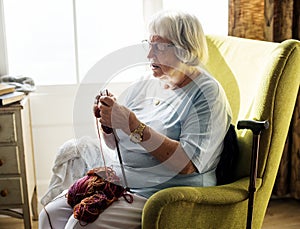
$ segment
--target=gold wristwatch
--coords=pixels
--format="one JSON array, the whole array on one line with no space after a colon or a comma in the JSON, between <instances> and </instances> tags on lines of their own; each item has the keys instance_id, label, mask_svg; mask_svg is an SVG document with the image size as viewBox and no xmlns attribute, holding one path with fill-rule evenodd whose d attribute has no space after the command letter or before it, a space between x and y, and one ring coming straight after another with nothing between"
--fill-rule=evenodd
<instances>
[{"instance_id":1,"label":"gold wristwatch","mask_svg":"<svg viewBox=\"0 0 300 229\"><path fill-rule=\"evenodd\" d=\"M143 138L143 132L146 126L145 124L141 123L140 123L137 128L132 131L130 135L130 140L134 143L138 143L142 142Z\"/></svg>"}]
</instances>

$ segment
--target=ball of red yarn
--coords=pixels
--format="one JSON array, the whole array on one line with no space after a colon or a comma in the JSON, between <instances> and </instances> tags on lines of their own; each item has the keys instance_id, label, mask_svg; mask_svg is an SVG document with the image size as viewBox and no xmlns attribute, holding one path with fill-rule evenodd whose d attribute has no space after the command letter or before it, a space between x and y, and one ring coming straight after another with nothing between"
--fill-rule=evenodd
<instances>
[{"instance_id":1,"label":"ball of red yarn","mask_svg":"<svg viewBox=\"0 0 300 229\"><path fill-rule=\"evenodd\" d=\"M67 202L73 209L74 218L87 223L93 222L113 201L118 200L119 197L128 195L126 192L125 188L119 185L120 180L116 175L114 171L110 168L95 168L97 169L90 170L87 175L79 179L69 188L67 196Z\"/></svg>"},{"instance_id":2,"label":"ball of red yarn","mask_svg":"<svg viewBox=\"0 0 300 229\"><path fill-rule=\"evenodd\" d=\"M74 210L74 218L79 219L77 220L82 221L90 223L96 220L100 213L102 213L113 201L106 198L106 195L102 194L95 194L91 196L84 198L79 204L75 205Z\"/></svg>"},{"instance_id":3,"label":"ball of red yarn","mask_svg":"<svg viewBox=\"0 0 300 229\"><path fill-rule=\"evenodd\" d=\"M85 198L87 192L87 188L91 178L90 176L85 176L79 179L69 188L67 198L68 203L72 208L77 204L84 198Z\"/></svg>"}]
</instances>

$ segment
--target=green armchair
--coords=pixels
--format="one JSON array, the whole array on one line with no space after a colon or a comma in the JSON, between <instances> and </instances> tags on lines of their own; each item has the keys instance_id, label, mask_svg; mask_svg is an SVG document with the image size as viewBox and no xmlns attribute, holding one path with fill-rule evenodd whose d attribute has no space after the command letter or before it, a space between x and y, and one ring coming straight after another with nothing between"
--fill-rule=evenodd
<instances>
[{"instance_id":1,"label":"green armchair","mask_svg":"<svg viewBox=\"0 0 300 229\"><path fill-rule=\"evenodd\" d=\"M281 43L267 42L227 36L207 36L210 57L207 63L206 67L219 81L224 87L233 111L233 123L236 127L239 120L269 120L269 128L263 131L260 137L260 145L258 159L258 167L254 200L252 228L261 228L273 187L285 142L299 87L300 79L300 42L295 40L287 40ZM237 130L237 134L240 153L237 160L238 162L234 171L236 181L229 184L210 187L175 187L162 190L151 196L144 207L142 219L142 229L148 229L160 228L164 229L189 228L239 228L246 228L247 216L249 178L250 170L250 162L252 147L252 132L248 130Z\"/></svg>"}]
</instances>

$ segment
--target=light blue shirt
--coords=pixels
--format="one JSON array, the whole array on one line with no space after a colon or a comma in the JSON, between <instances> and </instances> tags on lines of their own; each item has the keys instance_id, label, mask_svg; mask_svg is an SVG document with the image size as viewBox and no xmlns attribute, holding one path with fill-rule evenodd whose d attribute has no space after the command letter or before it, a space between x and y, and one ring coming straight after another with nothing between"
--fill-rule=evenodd
<instances>
[{"instance_id":1,"label":"light blue shirt","mask_svg":"<svg viewBox=\"0 0 300 229\"><path fill-rule=\"evenodd\" d=\"M165 89L162 81L151 76L143 78L142 80L135 83L126 90L126 93L120 96L120 101L127 107L135 113L139 120L164 135L172 139L180 142L181 146L189 157L197 169L197 172L186 175L178 173L182 168L177 171L170 170L139 145L131 142L128 135L119 130L117 132L121 152L128 184L132 191L136 192L143 196L148 197L157 191L167 187L178 186L211 186L216 184L215 170L223 147L223 140L231 122L231 110L224 92L222 88L218 82L206 72L202 71L202 73L187 85L182 88L172 89Z\"/></svg>"}]
</instances>

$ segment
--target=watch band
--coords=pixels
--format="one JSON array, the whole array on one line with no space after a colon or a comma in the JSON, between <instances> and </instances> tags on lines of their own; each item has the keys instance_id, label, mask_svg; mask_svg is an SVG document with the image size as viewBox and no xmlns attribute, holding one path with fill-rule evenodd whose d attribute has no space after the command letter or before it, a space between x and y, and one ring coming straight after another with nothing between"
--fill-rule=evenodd
<instances>
[{"instance_id":1,"label":"watch band","mask_svg":"<svg viewBox=\"0 0 300 229\"><path fill-rule=\"evenodd\" d=\"M143 132L146 126L145 124L141 123L140 123L137 128L132 131L130 135L130 140L135 143L137 143L142 142L143 138Z\"/></svg>"}]
</instances>

